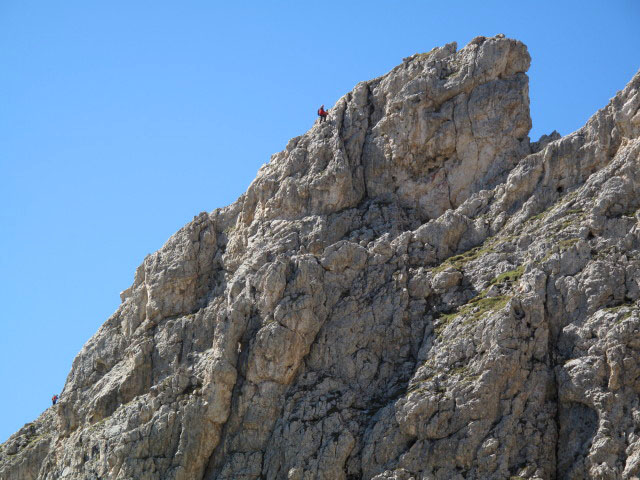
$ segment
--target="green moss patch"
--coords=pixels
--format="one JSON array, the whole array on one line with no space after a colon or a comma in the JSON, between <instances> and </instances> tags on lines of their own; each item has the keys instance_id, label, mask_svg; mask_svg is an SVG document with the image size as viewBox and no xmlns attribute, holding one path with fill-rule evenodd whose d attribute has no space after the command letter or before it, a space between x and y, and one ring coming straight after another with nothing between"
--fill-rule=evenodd
<instances>
[{"instance_id":1,"label":"green moss patch","mask_svg":"<svg viewBox=\"0 0 640 480\"><path fill-rule=\"evenodd\" d=\"M558 241L556 241L555 245L551 249L539 263L539 264L543 264L549 260L555 254L564 252L572 247L577 244L580 238L574 237L575 238L570 238Z\"/></svg>"},{"instance_id":2,"label":"green moss patch","mask_svg":"<svg viewBox=\"0 0 640 480\"><path fill-rule=\"evenodd\" d=\"M444 330L456 317L463 316L468 317L465 323L473 322L479 319L486 313L492 311L498 311L504 308L512 297L512 295L505 294L496 296L488 296L490 288L495 285L505 285L510 286L519 280L522 276L525 269L523 264L514 269L503 273L497 276L490 282L489 287L474 297L468 302L452 312L442 314L438 317L434 330L435 336L440 336Z\"/></svg>"},{"instance_id":3,"label":"green moss patch","mask_svg":"<svg viewBox=\"0 0 640 480\"><path fill-rule=\"evenodd\" d=\"M435 47L428 52L416 54L416 57L414 57L418 60L424 60L428 58L433 53L437 50L438 47Z\"/></svg>"},{"instance_id":4,"label":"green moss patch","mask_svg":"<svg viewBox=\"0 0 640 480\"><path fill-rule=\"evenodd\" d=\"M607 313L615 314L619 316L615 319L620 322L630 317L633 313L636 306L634 302L628 302L616 306L604 308ZM619 315L623 309L628 309L620 315Z\"/></svg>"},{"instance_id":5,"label":"green moss patch","mask_svg":"<svg viewBox=\"0 0 640 480\"><path fill-rule=\"evenodd\" d=\"M571 209L564 212L566 216L567 215L580 214L584 213L584 210L581 208L577 208L579 209Z\"/></svg>"},{"instance_id":6,"label":"green moss patch","mask_svg":"<svg viewBox=\"0 0 640 480\"><path fill-rule=\"evenodd\" d=\"M534 223L545 218L555 206L555 204L551 205L541 212L527 219L525 223Z\"/></svg>"},{"instance_id":7,"label":"green moss patch","mask_svg":"<svg viewBox=\"0 0 640 480\"><path fill-rule=\"evenodd\" d=\"M477 259L485 254L492 253L494 250L492 242L486 241L482 245L473 248L463 253L448 258L442 262L439 266L436 267L431 271L435 274L440 272L450 267L452 267L458 270L462 269L467 263Z\"/></svg>"},{"instance_id":8,"label":"green moss patch","mask_svg":"<svg viewBox=\"0 0 640 480\"><path fill-rule=\"evenodd\" d=\"M434 328L434 333L439 337L447 326L457 317L462 316L468 317L465 321L466 324L479 320L485 314L492 311L498 311L504 308L512 297L511 295L502 295L491 297L486 297L486 290L484 292L475 297L466 304L455 311L450 313L439 315L437 324Z\"/></svg>"},{"instance_id":9,"label":"green moss patch","mask_svg":"<svg viewBox=\"0 0 640 480\"><path fill-rule=\"evenodd\" d=\"M516 269L508 271L499 275L493 279L489 284L492 285L506 284L510 285L516 282L520 279L524 272L524 265L519 265Z\"/></svg>"}]
</instances>

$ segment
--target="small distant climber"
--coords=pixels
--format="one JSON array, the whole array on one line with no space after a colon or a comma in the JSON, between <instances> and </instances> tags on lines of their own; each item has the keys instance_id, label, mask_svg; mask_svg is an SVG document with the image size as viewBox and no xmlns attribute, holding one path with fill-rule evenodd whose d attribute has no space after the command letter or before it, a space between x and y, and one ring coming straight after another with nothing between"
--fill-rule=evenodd
<instances>
[{"instance_id":1,"label":"small distant climber","mask_svg":"<svg viewBox=\"0 0 640 480\"><path fill-rule=\"evenodd\" d=\"M321 105L317 112L320 119L320 123L326 121L326 117L328 116L328 112L324 109L324 105Z\"/></svg>"},{"instance_id":2,"label":"small distant climber","mask_svg":"<svg viewBox=\"0 0 640 480\"><path fill-rule=\"evenodd\" d=\"M54 394L52 397L52 405L55 405L57 403L58 399L59 398L57 394Z\"/></svg>"}]
</instances>

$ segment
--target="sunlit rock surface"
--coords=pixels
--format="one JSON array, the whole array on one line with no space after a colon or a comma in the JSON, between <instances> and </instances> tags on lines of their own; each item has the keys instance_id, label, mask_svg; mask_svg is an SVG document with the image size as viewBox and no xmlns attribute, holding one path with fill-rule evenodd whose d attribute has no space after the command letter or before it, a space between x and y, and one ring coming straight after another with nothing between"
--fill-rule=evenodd
<instances>
[{"instance_id":1,"label":"sunlit rock surface","mask_svg":"<svg viewBox=\"0 0 640 480\"><path fill-rule=\"evenodd\" d=\"M197 216L137 269L133 285L121 293L122 305L86 344L74 362L59 402L0 446L0 480L156 479L327 479L633 479L640 475L640 212L640 73L581 129L563 138L555 132L533 143L529 140L528 53L523 43L500 36L477 38L459 51L454 43L411 57L382 77L359 84L332 107L327 121L291 141L262 168L246 193L230 206Z\"/></svg>"}]
</instances>

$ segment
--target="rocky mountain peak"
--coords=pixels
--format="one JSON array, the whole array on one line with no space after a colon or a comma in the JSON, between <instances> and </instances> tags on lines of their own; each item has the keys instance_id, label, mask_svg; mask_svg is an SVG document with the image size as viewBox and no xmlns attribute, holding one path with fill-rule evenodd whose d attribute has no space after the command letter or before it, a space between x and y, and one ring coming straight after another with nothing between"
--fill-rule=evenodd
<instances>
[{"instance_id":1,"label":"rocky mountain peak","mask_svg":"<svg viewBox=\"0 0 640 480\"><path fill-rule=\"evenodd\" d=\"M640 73L581 129L562 138L556 132L529 143L528 52L523 43L500 36L476 38L459 51L454 43L409 57L387 74L357 85L330 109L328 119L292 141L261 168L247 192L230 206L197 216L141 264L119 307L77 355L58 404L21 429L0 447L0 479L381 479L630 478L640 475L639 399L640 383L640 234L637 211L640 206Z\"/></svg>"}]
</instances>

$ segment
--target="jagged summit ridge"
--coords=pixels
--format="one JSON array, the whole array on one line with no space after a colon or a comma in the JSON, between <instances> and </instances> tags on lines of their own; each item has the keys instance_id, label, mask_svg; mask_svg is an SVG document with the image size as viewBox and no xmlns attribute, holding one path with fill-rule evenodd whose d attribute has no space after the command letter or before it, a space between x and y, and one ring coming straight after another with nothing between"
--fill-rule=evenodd
<instances>
[{"instance_id":1,"label":"jagged summit ridge","mask_svg":"<svg viewBox=\"0 0 640 480\"><path fill-rule=\"evenodd\" d=\"M457 53L455 43L407 61L384 76L357 85L354 90L340 99L330 113L330 122L316 125L306 134L293 140L262 169L244 197L242 221L247 225L257 215L263 220L274 218L296 218L307 215L327 214L356 206L365 199L396 197L403 207L415 209L422 219L437 217L446 209L460 204L472 192L492 181L527 150L522 144L531 126L528 107L528 80L525 73L531 62L525 46L521 42L496 38L479 45L472 43ZM451 187L450 193L439 186L446 176ZM472 171L476 176L462 175L463 171Z\"/></svg>"},{"instance_id":2,"label":"jagged summit ridge","mask_svg":"<svg viewBox=\"0 0 640 480\"><path fill-rule=\"evenodd\" d=\"M246 193L229 207L197 216L137 269L133 285L122 293L122 306L85 345L75 361L58 405L11 437L0 449L0 479L193 479L292 479L633 478L640 470L636 417L640 416L638 394L640 263L636 211L640 206L640 73L578 132L529 143L528 54L523 43L501 37L475 39L458 52L454 43L411 57L382 77L359 84L332 107L328 121L292 140L262 168Z\"/></svg>"}]
</instances>

